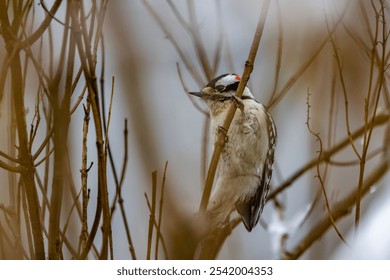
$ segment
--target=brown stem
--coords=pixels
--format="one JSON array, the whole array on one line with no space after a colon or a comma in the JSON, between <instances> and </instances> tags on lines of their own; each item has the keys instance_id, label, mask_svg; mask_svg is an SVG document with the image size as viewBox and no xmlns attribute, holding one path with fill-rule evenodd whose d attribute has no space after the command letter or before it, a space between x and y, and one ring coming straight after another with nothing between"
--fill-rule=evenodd
<instances>
[{"instance_id":1,"label":"brown stem","mask_svg":"<svg viewBox=\"0 0 390 280\"><path fill-rule=\"evenodd\" d=\"M19 144L19 154L18 156L25 170L21 174L21 180L26 191L28 206L29 216L31 224L35 250L33 258L38 259L45 259L45 254L42 231L41 232L40 211L39 201L34 178L35 170L33 160L29 147L28 140L28 135L24 107L25 109L23 89L23 81L20 56L19 51L14 49L14 38L17 38L17 31L18 26L14 25L12 29L9 21L7 12L8 10L5 1L0 1L0 20L3 31L3 37L6 47L8 55L13 54L12 59L10 61L11 77L12 91L12 99L15 112L18 136ZM14 20L18 17L16 15Z\"/></svg>"},{"instance_id":2,"label":"brown stem","mask_svg":"<svg viewBox=\"0 0 390 280\"><path fill-rule=\"evenodd\" d=\"M152 172L152 202L151 206L149 222L148 235L147 251L147 255L146 259L149 260L151 259L151 250L154 226L156 205L156 200L157 192L156 194L157 186L157 171L153 171L155 172ZM148 199L146 193L145 192L145 196L148 201Z\"/></svg>"},{"instance_id":3,"label":"brown stem","mask_svg":"<svg viewBox=\"0 0 390 280\"><path fill-rule=\"evenodd\" d=\"M296 259L300 257L307 249L327 231L331 225L331 222L327 216L318 223L307 233L305 238L299 242L297 246L289 252L285 252L285 257L291 259ZM357 196L357 186L353 191L340 202L335 204L333 208L332 215L334 221L336 221L350 213L356 202ZM386 161L383 161L366 179L363 184L362 191L362 197L367 194L371 187L382 178L385 174L389 167Z\"/></svg>"},{"instance_id":4,"label":"brown stem","mask_svg":"<svg viewBox=\"0 0 390 280\"><path fill-rule=\"evenodd\" d=\"M272 191L268 197L268 200L275 198L276 196L290 186L308 170L314 167L318 164L325 161L329 160L332 156L350 144L350 138L355 139L363 134L365 130L364 126L354 132L349 136L345 139L339 143L333 146L333 148L323 152L321 158L315 158L310 161L297 171L289 178L282 184L273 191ZM382 125L387 123L389 119L389 115L385 115L377 115L369 125L376 126Z\"/></svg>"},{"instance_id":5,"label":"brown stem","mask_svg":"<svg viewBox=\"0 0 390 280\"><path fill-rule=\"evenodd\" d=\"M84 249L86 243L88 239L88 223L87 216L88 218L88 213L87 209L89 200L88 188L87 184L88 180L88 171L89 169L87 165L88 163L88 151L87 140L89 124L90 116L90 103L88 98L87 100L87 104L83 107L84 109L83 133L82 138L82 166L80 171L81 175L82 195L82 229L81 231L79 248Z\"/></svg>"},{"instance_id":6,"label":"brown stem","mask_svg":"<svg viewBox=\"0 0 390 280\"><path fill-rule=\"evenodd\" d=\"M156 234L155 253L155 259L158 259L158 254L160 237L162 236L161 231L162 218L163 208L164 197L165 187L166 175L168 163L168 161L167 160L165 166L164 170L160 196L159 209L158 222L156 226Z\"/></svg>"},{"instance_id":7,"label":"brown stem","mask_svg":"<svg viewBox=\"0 0 390 280\"><path fill-rule=\"evenodd\" d=\"M46 31L50 24L54 16L62 2L62 0L56 0L50 10L49 14L47 14L45 18L41 24L33 34L25 40L24 41L20 41L18 45L19 45L20 48L24 48L33 44L39 39L41 38L42 34Z\"/></svg>"},{"instance_id":8,"label":"brown stem","mask_svg":"<svg viewBox=\"0 0 390 280\"><path fill-rule=\"evenodd\" d=\"M254 37L248 58L245 64L245 68L236 93L237 97L241 97L252 72L255 59L262 35L265 23L267 16L270 0L266 0L263 5L259 19ZM214 179L220 155L226 140L224 133L219 133L218 138L215 145L214 150L210 164L200 205L199 210L200 214L204 213L207 207L211 192L212 186ZM224 122L222 127L224 131L228 131L230 125L233 119L235 112L237 108L235 104L236 103L232 103L227 114Z\"/></svg>"},{"instance_id":9,"label":"brown stem","mask_svg":"<svg viewBox=\"0 0 390 280\"><path fill-rule=\"evenodd\" d=\"M85 15L79 15L80 9L82 2L74 3L72 14L73 28L75 39L87 85L89 97L91 101L91 105L95 128L97 150L98 166L98 202L94 221L88 240L80 258L85 259L93 243L98 227L101 213L103 213L103 233L102 250L100 258L106 259L108 255L108 238L111 231L110 220L110 211L108 199L106 164L106 157L104 145L103 130L98 92L98 88L95 74L95 70L90 49L90 44L88 35L86 31L85 22Z\"/></svg>"},{"instance_id":10,"label":"brown stem","mask_svg":"<svg viewBox=\"0 0 390 280\"><path fill-rule=\"evenodd\" d=\"M49 252L49 259L60 259L61 254L60 237L60 223L63 195L64 180L65 160L66 151L64 143L66 143L68 135L68 129L70 121L70 100L72 93L72 86L73 70L75 55L75 44L74 40L69 40L69 54L67 60L65 91L64 97L60 101L60 88L59 83L64 72L63 67L69 34L68 29L65 29L59 64L56 74L53 79L49 84L49 92L50 92L53 111L53 118L54 138L53 136L54 148L53 177L52 190L50 201L49 236L48 242ZM66 26L70 23L69 9L67 9L66 22Z\"/></svg>"}]
</instances>

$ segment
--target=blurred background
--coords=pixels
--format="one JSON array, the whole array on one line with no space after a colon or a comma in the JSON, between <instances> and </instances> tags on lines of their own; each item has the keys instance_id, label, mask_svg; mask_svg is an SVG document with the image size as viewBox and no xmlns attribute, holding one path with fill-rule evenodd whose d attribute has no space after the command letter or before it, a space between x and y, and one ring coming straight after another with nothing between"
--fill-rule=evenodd
<instances>
[{"instance_id":1,"label":"blurred background","mask_svg":"<svg viewBox=\"0 0 390 280\"><path fill-rule=\"evenodd\" d=\"M271 259L290 258L313 259L390 259L390 239L387 235L390 199L388 165L390 158L388 68L387 20L389 9L389 1L279 0L271 1L253 72L248 85L257 100L268 106L276 123L278 138L270 199L266 205L259 225L249 234L241 223L234 227L221 247L218 259ZM99 94L101 113L110 118L109 129L105 139L109 142L113 161L118 175L125 161L121 194L135 253L140 260L148 257L148 245L154 237L150 236L150 213L145 196L152 202L153 171L157 171L156 207L159 208L163 184L165 189L163 202L160 232L165 240L168 258L179 258L175 251L191 242L191 232L196 231L195 215L198 209L213 145L209 142L208 119L205 105L188 97L186 90L197 91L211 79L221 74L231 72L242 74L264 0L238 0L212 1L138 0L134 1L83 1L85 17L80 16L80 22L85 22L92 35L91 45L83 45L92 52ZM67 30L77 32L76 27L67 27L71 1L61 3L53 15L48 12L58 1L28 1L22 5L7 3L9 21L16 19L16 11L21 11L23 20L16 39L22 41L36 30L48 15L52 17L49 28L30 46L21 49L23 80L24 116L30 141L35 128L36 133L30 146L33 155L42 145L55 123L56 110L50 90L51 74L69 61L71 47L66 48L64 61L61 57ZM9 158L20 158L20 139L15 122L15 85L12 80L12 50L3 11L1 23L0 63L2 67L0 105L0 160L5 163L0 170L1 213L0 218L1 258L34 258L28 214L23 205L23 181L19 173L11 172L8 167L23 165ZM57 143L52 135L45 145L64 145L63 192L59 209L59 235L62 259L80 258L82 220L75 208L81 208L83 137L88 92L81 94L90 82L84 75L80 46L76 44L76 57L71 78L75 80L79 69L83 72L79 81L74 83L68 107L75 109L70 116L68 133ZM51 244L49 230L53 206L44 200L53 199L55 148L52 155L50 146L45 153L34 159L35 163L44 160L34 171L42 178L35 177L45 249ZM87 136L88 171L88 225L90 230L96 212L99 180L98 157L95 131L96 122L91 113L90 130ZM132 258L121 212L117 203L112 212L110 246L114 259ZM116 201L118 192L114 174L107 159L107 185L109 202ZM93 244L96 249L89 252L89 258L98 258L100 249L105 241L100 222ZM66 80L69 75L64 71L58 84L57 103L62 105L67 99ZM124 130L125 118L128 130L126 154ZM161 247L156 257L166 258ZM21 249L16 253L11 250L14 246ZM59 111L59 120L65 116ZM102 22L102 35L98 32Z\"/></svg>"}]
</instances>

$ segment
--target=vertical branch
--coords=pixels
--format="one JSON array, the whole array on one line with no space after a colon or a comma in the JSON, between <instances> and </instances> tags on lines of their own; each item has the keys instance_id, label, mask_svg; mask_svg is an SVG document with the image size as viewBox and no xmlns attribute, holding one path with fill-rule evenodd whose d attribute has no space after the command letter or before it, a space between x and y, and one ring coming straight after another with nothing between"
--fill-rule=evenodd
<instances>
[{"instance_id":1,"label":"vertical branch","mask_svg":"<svg viewBox=\"0 0 390 280\"><path fill-rule=\"evenodd\" d=\"M271 101L276 97L278 85L279 83L280 72L282 63L283 45L283 32L282 19L280 5L279 1L278 1L276 6L277 10L278 26L278 33L277 54L277 62L276 62L274 83L272 93L267 103L265 104L271 104Z\"/></svg>"},{"instance_id":2,"label":"vertical branch","mask_svg":"<svg viewBox=\"0 0 390 280\"><path fill-rule=\"evenodd\" d=\"M26 196L26 192L20 182L19 185L19 193L20 193L19 197L21 206L19 206L19 208L21 207L23 211L22 211L24 219L26 232L27 234L27 239L29 251L30 259L34 257L34 247L33 243L34 243L32 234L33 235L30 222L29 213L27 204L28 204Z\"/></svg>"},{"instance_id":3,"label":"vertical branch","mask_svg":"<svg viewBox=\"0 0 390 280\"><path fill-rule=\"evenodd\" d=\"M91 101L91 105L95 128L98 164L98 187L97 208L95 213L95 217L88 240L80 258L85 259L91 247L97 231L100 220L101 213L103 213L103 232L102 249L100 258L106 259L108 255L108 246L109 236L111 232L110 217L110 210L108 200L108 198L106 164L106 158L103 134L103 128L97 82L96 83L95 67L90 48L91 46L86 28L85 15L80 13L83 9L81 8L82 2L73 3L72 16L73 30L79 55L87 85L89 97Z\"/></svg>"},{"instance_id":4,"label":"vertical branch","mask_svg":"<svg viewBox=\"0 0 390 280\"><path fill-rule=\"evenodd\" d=\"M319 220L312 229L310 229L307 235L300 241L296 247L288 252L285 252L285 257L291 259L297 259L316 241L327 231L332 224L328 217ZM357 193L355 190L358 186L353 186L355 189L351 192L344 198L333 206L332 216L335 222L348 214L349 214L356 203ZM386 173L389 167L385 161L384 161L367 176L364 181L362 192L362 196L366 195L369 191L371 187L377 183Z\"/></svg>"},{"instance_id":5,"label":"vertical branch","mask_svg":"<svg viewBox=\"0 0 390 280\"><path fill-rule=\"evenodd\" d=\"M88 211L89 193L87 184L88 180L88 172L89 168L87 167L88 161L88 150L87 139L89 126L90 114L90 101L88 97L86 106L83 106L84 110L83 132L82 137L82 166L80 171L81 175L82 197L82 220L81 218L82 226L80 238L79 250L84 248L86 243L88 239Z\"/></svg>"},{"instance_id":6,"label":"vertical branch","mask_svg":"<svg viewBox=\"0 0 390 280\"><path fill-rule=\"evenodd\" d=\"M207 161L209 157L209 149L210 121L209 117L205 118L204 117L202 132L203 137L201 145L201 164L200 168L201 172L201 182L205 182L207 174Z\"/></svg>"},{"instance_id":7,"label":"vertical branch","mask_svg":"<svg viewBox=\"0 0 390 280\"><path fill-rule=\"evenodd\" d=\"M155 172L152 172L152 203L151 207L149 220L148 237L147 250L147 254L146 259L149 260L151 259L151 249L153 236L153 232L154 226L153 226L155 218L156 203L157 177L157 171L153 171ZM147 199L146 192L145 194L145 195Z\"/></svg>"},{"instance_id":8,"label":"vertical branch","mask_svg":"<svg viewBox=\"0 0 390 280\"><path fill-rule=\"evenodd\" d=\"M105 135L106 136L105 145L106 143L104 152L107 156L109 144L109 130L111 121L112 103L112 102L114 98L115 78L116 77L112 76L111 85L110 105L109 105L108 109L107 126L104 121L103 121ZM114 254L113 250L112 233L111 231L109 232L110 252L111 257L112 259ZM110 212L110 224L111 222L112 212L111 214ZM102 95L102 104L104 99ZM103 120L104 120L106 116L103 116ZM103 115L104 115L104 110L101 111L103 111ZM102 108L104 107L103 105Z\"/></svg>"},{"instance_id":9,"label":"vertical branch","mask_svg":"<svg viewBox=\"0 0 390 280\"><path fill-rule=\"evenodd\" d=\"M110 219L112 219L115 209L116 203L118 202L125 229L127 239L130 253L133 259L136 259L136 255L131 235L126 213L124 207L123 203L122 190L125 174L127 166L128 156L128 136L127 119L125 120L124 129L124 159L120 176L119 178L116 170L112 153L111 148L108 137L108 133L111 116L113 96L114 94L114 86L115 78L116 77L112 76L112 81L110 103L109 107L108 120L106 121L105 113L104 96L104 88L103 84L104 80L104 59L103 62L101 77L101 85L102 107L103 125L105 130L106 140L106 145L105 149L108 154L109 161L113 175L115 183L116 189L116 194L113 202L111 208L110 215Z\"/></svg>"},{"instance_id":10,"label":"vertical branch","mask_svg":"<svg viewBox=\"0 0 390 280\"><path fill-rule=\"evenodd\" d=\"M101 173L103 152L102 149L103 143L101 130L99 128L100 120L99 111L99 107L96 103L97 88L94 85L94 79L90 75L86 59L86 57L82 40L80 26L78 18L78 8L76 3L72 2L72 23L74 35L76 42L77 48L82 66L82 69L86 80L88 92L88 99L90 100L95 124L96 138L97 138L96 142L98 151L98 186L97 203L94 220L92 226L88 239L83 250L80 255L80 259L85 259L87 256L91 248L97 232L100 221L102 210L102 175Z\"/></svg>"},{"instance_id":11,"label":"vertical branch","mask_svg":"<svg viewBox=\"0 0 390 280\"><path fill-rule=\"evenodd\" d=\"M181 59L189 72L193 78L198 84L202 84L203 80L200 75L196 68L190 61L187 56L180 47L178 43L175 39L172 34L168 29L158 14L149 3L147 0L142 0L142 1L144 5L148 10L151 15L155 18L166 37L172 44L178 53Z\"/></svg>"},{"instance_id":12,"label":"vertical branch","mask_svg":"<svg viewBox=\"0 0 390 280\"><path fill-rule=\"evenodd\" d=\"M106 144L105 148L105 152L107 155L107 152L109 144L109 129L110 125L112 108L114 92L115 84L115 78L116 77L112 76L112 82L111 91L109 108L107 120L107 123L105 127L105 137L106 135L105 144Z\"/></svg>"},{"instance_id":13,"label":"vertical branch","mask_svg":"<svg viewBox=\"0 0 390 280\"><path fill-rule=\"evenodd\" d=\"M348 1L338 19L334 24L333 28L328 31L328 35L321 43L316 49L311 56L309 56L291 76L279 92L272 97L267 103L268 109L271 109L278 104L289 91L290 89L299 79L314 62L328 43L331 35L335 32L338 26L342 21L345 15L348 10L351 1Z\"/></svg>"},{"instance_id":14,"label":"vertical branch","mask_svg":"<svg viewBox=\"0 0 390 280\"><path fill-rule=\"evenodd\" d=\"M17 178L15 172L8 172L9 192L9 197L11 209L12 209L16 212L14 224L17 229L17 233L19 237L20 246L22 246L21 241L21 228L20 219L19 210L18 204L19 202L17 192L18 189L17 184ZM15 159L16 155L16 128L15 109L13 105L12 98L10 98L9 111L9 116L8 141L8 154ZM9 160L9 166L15 166L13 161ZM1 95L0 97L0 103L1 101Z\"/></svg>"},{"instance_id":15,"label":"vertical branch","mask_svg":"<svg viewBox=\"0 0 390 280\"><path fill-rule=\"evenodd\" d=\"M169 259L167 246L165 242L164 237L160 231L159 236L158 236L161 242L162 247L164 254L165 259ZM152 208L149 200L147 196L146 195L146 200L148 209L150 212ZM156 219L154 219L153 222L155 228L158 228L158 225Z\"/></svg>"},{"instance_id":16,"label":"vertical branch","mask_svg":"<svg viewBox=\"0 0 390 280\"><path fill-rule=\"evenodd\" d=\"M372 3L376 18L376 30L372 48L369 87L366 99L365 100L365 119L366 129L364 134L362 155L360 163L360 168L357 199L356 202L356 207L355 224L356 230L358 230L360 219L360 204L362 192L365 168L366 161L373 129L373 127L369 128L369 119L371 114L369 109L373 107L372 113L372 117L375 117L378 108L380 96L385 78L384 76L387 67L386 50L387 41L388 35L385 12L385 8L383 0L379 0L380 4L380 11L378 12L375 8L374 4ZM378 67L378 72L379 76L377 88L374 97L374 104L370 104L372 88L371 88L373 77L374 64L376 51L376 49L379 42L383 50L380 54L380 61ZM382 25L382 42L377 41L380 22Z\"/></svg>"},{"instance_id":17,"label":"vertical branch","mask_svg":"<svg viewBox=\"0 0 390 280\"><path fill-rule=\"evenodd\" d=\"M60 259L60 223L63 195L65 158L66 152L64 142L67 142L69 122L70 122L70 100L72 93L72 83L75 54L75 44L74 40L69 40L69 29L65 28L63 38L59 62L57 71L54 77L49 83L50 100L53 109L54 147L53 180L50 202L49 235L49 259ZM69 44L69 53L67 60L65 88L62 100L60 99L61 94L60 83L62 77L64 73L64 66L68 42ZM66 18L65 25L68 26L70 21L70 12L68 7L66 14Z\"/></svg>"},{"instance_id":18,"label":"vertical branch","mask_svg":"<svg viewBox=\"0 0 390 280\"><path fill-rule=\"evenodd\" d=\"M248 58L245 64L245 68L236 93L237 97L241 97L252 72L254 63L264 28L265 22L266 20L270 2L270 0L265 0L262 7L261 12L252 44ZM226 140L223 133L219 133L218 138L215 145L213 155L209 167L204 189L199 209L199 213L204 213L208 204L215 175L220 155ZM230 125L233 119L236 109L236 105L233 103L230 107L223 124L223 130L228 131Z\"/></svg>"},{"instance_id":19,"label":"vertical branch","mask_svg":"<svg viewBox=\"0 0 390 280\"><path fill-rule=\"evenodd\" d=\"M372 40L372 44L370 54L370 66L367 97L365 99L364 110L365 114L364 118L365 122L365 128L363 138L363 147L361 157L359 158L360 162L359 169L359 181L358 185L356 205L355 214L355 231L358 232L359 228L361 212L361 203L362 187L364 176L366 160L366 156L367 148L366 150L367 140L367 136L369 112L369 108L370 99L373 89L375 62L375 57L377 53L376 49L378 40L379 32L379 26L380 16L374 5L372 1L371 2L372 6L375 13L375 31Z\"/></svg>"},{"instance_id":20,"label":"vertical branch","mask_svg":"<svg viewBox=\"0 0 390 280\"><path fill-rule=\"evenodd\" d=\"M8 9L6 5L5 1L0 1L0 20L3 33L3 37L6 47L8 55L13 58L10 61L12 92L13 105L15 108L15 112L19 144L19 158L25 170L21 175L22 184L26 191L28 206L29 217L32 229L34 244L34 251L33 258L38 259L45 259L45 253L40 218L40 208L38 196L34 178L34 174L35 170L32 156L29 148L27 128L24 109L25 109L22 71L21 66L20 51L15 46L14 38L17 38L17 34L19 26L15 23L18 17L16 13L14 21L11 28L7 13Z\"/></svg>"},{"instance_id":21,"label":"vertical branch","mask_svg":"<svg viewBox=\"0 0 390 280\"><path fill-rule=\"evenodd\" d=\"M308 90L307 95L306 103L307 105L307 114L306 125L309 132L309 133L315 137L317 142L319 143L318 160L316 167L316 176L318 179L324 196L325 204L330 222L338 235L343 242L346 243L346 242L340 231L338 229L332 216L332 211L331 211L329 202L328 197L325 186L324 181L321 175L320 168L320 160L322 156L323 152L323 147L322 140L318 133L316 133L311 129L310 124L310 107L311 109L310 100L310 93Z\"/></svg>"},{"instance_id":22,"label":"vertical branch","mask_svg":"<svg viewBox=\"0 0 390 280\"><path fill-rule=\"evenodd\" d=\"M214 73L212 73L212 72L205 48L201 39L201 36L199 30L195 12L194 2L195 1L192 0L188 1L188 6L190 22L189 29L192 35L196 51L197 51L197 56L199 60L204 72L207 80L211 80L213 77Z\"/></svg>"},{"instance_id":23,"label":"vertical branch","mask_svg":"<svg viewBox=\"0 0 390 280\"><path fill-rule=\"evenodd\" d=\"M165 165L163 176L162 184L161 189L160 199L159 206L159 213L157 226L156 230L156 234L155 253L155 259L158 259L159 241L160 241L161 231L162 218L163 208L163 201L165 189L166 173L167 172L168 160Z\"/></svg>"},{"instance_id":24,"label":"vertical branch","mask_svg":"<svg viewBox=\"0 0 390 280\"><path fill-rule=\"evenodd\" d=\"M338 73L342 89L342 92L344 97L345 119L346 126L347 130L347 134L349 138L351 147L353 148L353 150L358 158L360 159L361 157L357 149L351 136L351 132L349 120L349 105L348 94L345 81L343 72L343 68L339 54L337 48L336 43L334 39L328 24L327 22L327 25L329 37L333 50L337 65Z\"/></svg>"},{"instance_id":25,"label":"vertical branch","mask_svg":"<svg viewBox=\"0 0 390 280\"><path fill-rule=\"evenodd\" d=\"M127 119L125 119L124 128L124 160L121 173L121 176L117 186L118 190L117 191L118 201L120 208L121 213L125 229L126 235L128 242L129 250L133 260L137 259L136 254L131 235L126 213L124 207L123 203L122 190L128 159L128 134Z\"/></svg>"}]
</instances>

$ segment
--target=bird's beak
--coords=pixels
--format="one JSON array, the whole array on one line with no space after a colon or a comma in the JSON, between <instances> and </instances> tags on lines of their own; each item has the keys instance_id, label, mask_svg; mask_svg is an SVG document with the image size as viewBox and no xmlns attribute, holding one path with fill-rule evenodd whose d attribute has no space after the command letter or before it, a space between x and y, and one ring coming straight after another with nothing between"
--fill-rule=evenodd
<instances>
[{"instance_id":1,"label":"bird's beak","mask_svg":"<svg viewBox=\"0 0 390 280\"><path fill-rule=\"evenodd\" d=\"M189 94L194 95L198 97L203 98L203 99L208 97L212 95L214 93L214 89L210 87L206 87L201 90L202 91L196 92L189 92Z\"/></svg>"},{"instance_id":2,"label":"bird's beak","mask_svg":"<svg viewBox=\"0 0 390 280\"><path fill-rule=\"evenodd\" d=\"M204 93L200 91L201 92L187 92L190 94L201 98L206 94Z\"/></svg>"}]
</instances>

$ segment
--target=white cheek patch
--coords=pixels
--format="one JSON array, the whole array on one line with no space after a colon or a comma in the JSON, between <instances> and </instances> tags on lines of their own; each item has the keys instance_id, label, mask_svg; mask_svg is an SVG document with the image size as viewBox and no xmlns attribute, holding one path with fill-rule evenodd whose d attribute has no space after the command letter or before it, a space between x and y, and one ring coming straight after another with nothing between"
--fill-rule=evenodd
<instances>
[{"instance_id":1,"label":"white cheek patch","mask_svg":"<svg viewBox=\"0 0 390 280\"><path fill-rule=\"evenodd\" d=\"M228 75L224 77L215 84L218 85L226 85L233 84L241 79L240 78L240 77L236 75L231 74L229 75Z\"/></svg>"}]
</instances>

